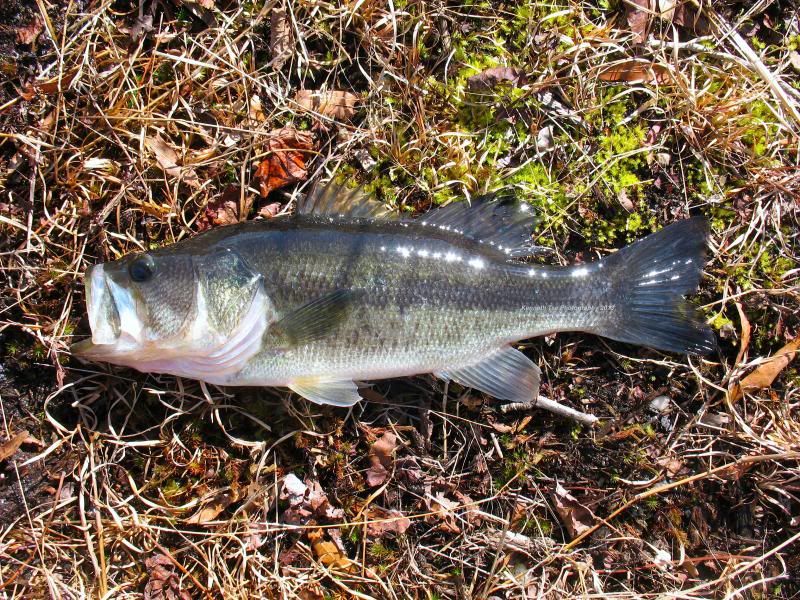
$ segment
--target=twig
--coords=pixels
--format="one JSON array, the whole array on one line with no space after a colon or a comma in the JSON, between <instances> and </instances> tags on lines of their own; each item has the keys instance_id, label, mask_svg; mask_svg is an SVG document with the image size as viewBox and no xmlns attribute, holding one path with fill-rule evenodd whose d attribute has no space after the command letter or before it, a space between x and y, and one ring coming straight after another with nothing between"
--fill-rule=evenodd
<instances>
[{"instance_id":1,"label":"twig","mask_svg":"<svg viewBox=\"0 0 800 600\"><path fill-rule=\"evenodd\" d=\"M582 412L549 399L540 395L537 399L527 402L515 402L504 405L500 407L500 412L505 413L516 411L527 411L536 408L543 409L563 417L577 421L590 426L599 421L599 418L591 414Z\"/></svg>"}]
</instances>

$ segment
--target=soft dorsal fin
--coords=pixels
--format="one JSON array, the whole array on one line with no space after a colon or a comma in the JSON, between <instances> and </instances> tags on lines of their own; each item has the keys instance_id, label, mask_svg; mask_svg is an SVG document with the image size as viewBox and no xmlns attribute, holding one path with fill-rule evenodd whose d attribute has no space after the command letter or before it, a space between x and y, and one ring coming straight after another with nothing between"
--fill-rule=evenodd
<instances>
[{"instance_id":1,"label":"soft dorsal fin","mask_svg":"<svg viewBox=\"0 0 800 600\"><path fill-rule=\"evenodd\" d=\"M531 206L511 197L499 197L488 195L475 198L471 204L466 202L455 202L431 211L420 218L419 222L424 225L462 235L493 248L508 258L518 258L539 253L541 249L532 244L531 233L537 220Z\"/></svg>"},{"instance_id":2,"label":"soft dorsal fin","mask_svg":"<svg viewBox=\"0 0 800 600\"><path fill-rule=\"evenodd\" d=\"M393 217L393 213L380 202L366 193L363 189L332 181L326 183L316 183L306 195L306 196L297 202L297 214L338 217L374 219L380 218L385 219Z\"/></svg>"}]
</instances>

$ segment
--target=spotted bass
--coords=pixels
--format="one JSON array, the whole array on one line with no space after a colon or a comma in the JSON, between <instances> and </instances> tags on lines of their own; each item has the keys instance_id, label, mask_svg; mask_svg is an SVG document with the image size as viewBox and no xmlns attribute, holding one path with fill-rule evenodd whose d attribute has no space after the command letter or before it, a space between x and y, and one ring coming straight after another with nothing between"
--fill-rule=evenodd
<instances>
[{"instance_id":1,"label":"spotted bass","mask_svg":"<svg viewBox=\"0 0 800 600\"><path fill-rule=\"evenodd\" d=\"M531 254L531 232L536 218L526 203L513 200L485 198L443 206L415 219L392 219L383 214L381 204L331 184L301 200L294 215L221 227L173 245L93 266L86 271L85 286L91 338L73 345L74 354L150 372L171 374L228 386L285 386L315 403L349 406L360 400L356 382L428 373L472 387L503 400L528 402L538 396L540 369L512 343L559 331L582 331L666 351L703 354L715 349L715 338L683 296L697 289L703 266L708 226L702 218L685 219L595 262L567 267L531 265L519 260Z\"/></svg>"}]
</instances>

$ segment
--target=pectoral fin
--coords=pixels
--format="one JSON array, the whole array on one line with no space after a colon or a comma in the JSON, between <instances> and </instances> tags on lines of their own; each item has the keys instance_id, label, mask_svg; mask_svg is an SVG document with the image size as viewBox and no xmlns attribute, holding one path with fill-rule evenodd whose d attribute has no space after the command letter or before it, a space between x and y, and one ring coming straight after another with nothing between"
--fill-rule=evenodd
<instances>
[{"instance_id":1,"label":"pectoral fin","mask_svg":"<svg viewBox=\"0 0 800 600\"><path fill-rule=\"evenodd\" d=\"M272 326L273 332L284 337L290 346L302 345L321 339L333 331L346 317L350 309L355 293L349 290L338 290L314 300L294 310L285 316Z\"/></svg>"},{"instance_id":2,"label":"pectoral fin","mask_svg":"<svg viewBox=\"0 0 800 600\"><path fill-rule=\"evenodd\" d=\"M318 404L327 404L342 407L349 407L361 400L354 382L350 380L326 380L315 378L303 378L290 383L288 387L301 396Z\"/></svg>"},{"instance_id":3,"label":"pectoral fin","mask_svg":"<svg viewBox=\"0 0 800 600\"><path fill-rule=\"evenodd\" d=\"M538 398L540 381L540 368L521 352L507 345L495 351L479 362L462 367L434 373L436 376L446 380L452 380L464 386L477 389L502 400L517 402L525 402Z\"/></svg>"}]
</instances>

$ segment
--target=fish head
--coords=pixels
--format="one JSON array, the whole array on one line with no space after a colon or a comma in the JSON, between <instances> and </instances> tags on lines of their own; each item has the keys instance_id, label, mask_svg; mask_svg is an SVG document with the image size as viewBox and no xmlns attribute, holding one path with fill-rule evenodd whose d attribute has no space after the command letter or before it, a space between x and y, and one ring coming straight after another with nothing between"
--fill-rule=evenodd
<instances>
[{"instance_id":1,"label":"fish head","mask_svg":"<svg viewBox=\"0 0 800 600\"><path fill-rule=\"evenodd\" d=\"M92 338L73 345L72 352L86 358L118 362L157 358L161 353L185 347L202 332L191 332L197 316L197 275L193 258L189 254L154 251L129 255L120 260L95 265L86 270L85 287L88 317Z\"/></svg>"}]
</instances>

